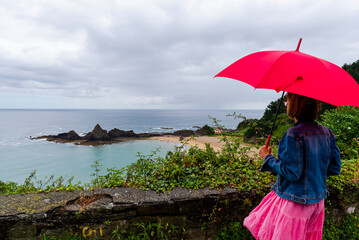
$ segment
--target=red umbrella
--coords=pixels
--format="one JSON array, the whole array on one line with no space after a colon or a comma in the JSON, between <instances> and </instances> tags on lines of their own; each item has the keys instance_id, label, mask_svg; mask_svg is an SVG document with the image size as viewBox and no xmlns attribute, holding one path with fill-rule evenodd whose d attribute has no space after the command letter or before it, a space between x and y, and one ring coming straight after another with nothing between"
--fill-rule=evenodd
<instances>
[{"instance_id":1,"label":"red umbrella","mask_svg":"<svg viewBox=\"0 0 359 240\"><path fill-rule=\"evenodd\" d=\"M283 91L297 94L320 100L339 107L345 105L355 106L359 107L359 84L344 70L338 66L325 60L300 52L299 49L302 39L300 39L296 51L267 51L257 52L246 56L233 63L214 77L223 77L235 79L246 83L256 88L274 89L278 92ZM268 145L271 134L270 132L266 146Z\"/></svg>"}]
</instances>

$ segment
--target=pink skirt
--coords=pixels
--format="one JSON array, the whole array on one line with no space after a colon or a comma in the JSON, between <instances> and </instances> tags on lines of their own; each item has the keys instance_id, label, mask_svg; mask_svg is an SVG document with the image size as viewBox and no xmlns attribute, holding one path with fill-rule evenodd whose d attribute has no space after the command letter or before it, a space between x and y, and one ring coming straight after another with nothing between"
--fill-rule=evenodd
<instances>
[{"instance_id":1,"label":"pink skirt","mask_svg":"<svg viewBox=\"0 0 359 240\"><path fill-rule=\"evenodd\" d=\"M271 191L253 211L245 219L243 225L250 230L255 239L260 240L315 240L322 239L322 231L324 220L325 211L324 206L324 198L321 202L313 204L302 204L283 199L276 195L274 191Z\"/></svg>"}]
</instances>

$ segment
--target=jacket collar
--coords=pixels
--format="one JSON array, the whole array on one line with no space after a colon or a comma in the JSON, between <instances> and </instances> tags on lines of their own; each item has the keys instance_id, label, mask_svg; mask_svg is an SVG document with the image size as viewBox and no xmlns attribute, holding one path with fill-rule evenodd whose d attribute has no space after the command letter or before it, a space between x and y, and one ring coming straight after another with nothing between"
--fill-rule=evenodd
<instances>
[{"instance_id":1,"label":"jacket collar","mask_svg":"<svg viewBox=\"0 0 359 240\"><path fill-rule=\"evenodd\" d=\"M309 123L312 122L314 123L316 121L312 120L306 121L302 120L298 120L294 125L295 126L297 126L305 122Z\"/></svg>"}]
</instances>

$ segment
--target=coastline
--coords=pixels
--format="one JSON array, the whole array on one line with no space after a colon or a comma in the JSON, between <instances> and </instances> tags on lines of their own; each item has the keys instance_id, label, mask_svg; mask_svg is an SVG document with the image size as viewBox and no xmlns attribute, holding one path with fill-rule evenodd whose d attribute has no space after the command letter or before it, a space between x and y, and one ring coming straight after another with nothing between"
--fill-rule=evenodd
<instances>
[{"instance_id":1,"label":"coastline","mask_svg":"<svg viewBox=\"0 0 359 240\"><path fill-rule=\"evenodd\" d=\"M81 139L73 140L64 139L60 139L56 137L50 136L30 137L31 140L46 139L47 141L59 143L71 143L75 145L92 146L110 145L122 142L136 141L141 140L150 140L168 142L187 145L197 147L203 150L206 148L206 143L210 144L210 145L216 152L221 151L226 142L222 141L220 136L203 136L189 137L179 136L168 134L164 134L166 135L152 136L125 137L104 141L90 141ZM255 157L258 151L255 147L244 143L240 143L244 147L250 147L249 155L252 157Z\"/></svg>"},{"instance_id":2,"label":"coastline","mask_svg":"<svg viewBox=\"0 0 359 240\"><path fill-rule=\"evenodd\" d=\"M195 146L201 149L205 149L205 144L208 143L212 146L215 151L220 151L224 145L225 143L221 141L219 137L213 136L208 136L188 137L182 137L170 135L164 135L162 136L154 136L147 139L149 140L153 140L171 142L188 145L193 146Z\"/></svg>"}]
</instances>

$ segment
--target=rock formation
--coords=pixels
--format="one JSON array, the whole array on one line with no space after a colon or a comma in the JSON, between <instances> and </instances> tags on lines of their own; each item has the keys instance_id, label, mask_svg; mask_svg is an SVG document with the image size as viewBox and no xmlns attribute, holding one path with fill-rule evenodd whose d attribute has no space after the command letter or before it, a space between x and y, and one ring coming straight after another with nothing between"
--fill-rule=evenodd
<instances>
[{"instance_id":1,"label":"rock formation","mask_svg":"<svg viewBox=\"0 0 359 240\"><path fill-rule=\"evenodd\" d=\"M70 140L79 140L81 137L73 130L72 130L67 133L61 133L56 136L57 137L61 139Z\"/></svg>"},{"instance_id":2,"label":"rock formation","mask_svg":"<svg viewBox=\"0 0 359 240\"><path fill-rule=\"evenodd\" d=\"M196 135L195 131L191 130L179 130L177 131L176 131L172 134L175 136L187 137L191 136Z\"/></svg>"},{"instance_id":3,"label":"rock formation","mask_svg":"<svg viewBox=\"0 0 359 240\"><path fill-rule=\"evenodd\" d=\"M91 132L89 132L82 137L73 130L66 133L62 133L55 135L50 135L35 137L30 137L30 139L45 139L48 141L53 141L59 143L73 143L79 145L99 145L116 143L133 139L142 139L155 136L171 135L183 137L196 136L194 135L200 136L205 135L205 131L201 127L195 131L191 130L179 130L174 132L166 133L141 133L137 134L132 130L126 131L115 128L109 131L104 130L98 123Z\"/></svg>"},{"instance_id":4,"label":"rock formation","mask_svg":"<svg viewBox=\"0 0 359 240\"><path fill-rule=\"evenodd\" d=\"M106 141L111 140L110 136L107 131L107 130L102 129L100 125L98 123L93 130L85 135L84 139L90 141Z\"/></svg>"},{"instance_id":5,"label":"rock formation","mask_svg":"<svg viewBox=\"0 0 359 240\"><path fill-rule=\"evenodd\" d=\"M110 138L128 137L137 137L137 135L133 130L127 131L122 130L115 128L111 130L110 129L109 134Z\"/></svg>"}]
</instances>

